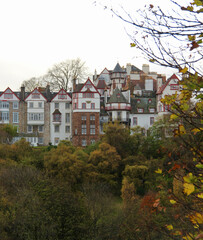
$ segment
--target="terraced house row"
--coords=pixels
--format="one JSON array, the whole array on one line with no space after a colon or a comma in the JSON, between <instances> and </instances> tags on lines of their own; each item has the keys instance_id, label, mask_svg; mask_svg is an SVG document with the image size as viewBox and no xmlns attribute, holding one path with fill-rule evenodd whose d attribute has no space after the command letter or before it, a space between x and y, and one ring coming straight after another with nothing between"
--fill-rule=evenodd
<instances>
[{"instance_id":1,"label":"terraced house row","mask_svg":"<svg viewBox=\"0 0 203 240\"><path fill-rule=\"evenodd\" d=\"M11 124L18 127L18 136L13 139L15 141L23 137L34 146L51 144L56 145L62 140L71 140L75 146L85 146L93 143L99 140L100 134L103 133L103 124L110 121L114 122L117 121L129 127L141 126L147 130L156 120L158 116L168 113L168 106L164 106L160 101L165 95L174 93L179 90L179 78L174 74L167 81L165 75L161 75L154 72L149 72L149 65L143 65L142 71L133 65L127 63L126 68L121 67L118 62L113 70L104 69L100 74L95 73L92 80L88 79L83 83L79 83L73 82L73 86L72 91L68 92L62 89L58 92L51 92L49 86L45 88L37 88L30 92L26 92L23 86L20 91L12 91L9 87L4 91L0 93L0 124Z\"/></svg>"}]
</instances>

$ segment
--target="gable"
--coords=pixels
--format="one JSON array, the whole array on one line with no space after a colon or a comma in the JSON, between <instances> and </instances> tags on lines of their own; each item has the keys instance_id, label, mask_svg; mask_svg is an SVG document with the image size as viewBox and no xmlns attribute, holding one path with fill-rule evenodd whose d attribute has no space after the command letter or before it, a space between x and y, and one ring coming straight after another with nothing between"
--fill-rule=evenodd
<instances>
[{"instance_id":1,"label":"gable","mask_svg":"<svg viewBox=\"0 0 203 240\"><path fill-rule=\"evenodd\" d=\"M19 97L9 88L7 88L0 96L0 101L4 101L2 100L7 101L20 101Z\"/></svg>"},{"instance_id":2,"label":"gable","mask_svg":"<svg viewBox=\"0 0 203 240\"><path fill-rule=\"evenodd\" d=\"M71 98L69 94L63 89L61 89L51 101L70 101L71 103Z\"/></svg>"},{"instance_id":3,"label":"gable","mask_svg":"<svg viewBox=\"0 0 203 240\"><path fill-rule=\"evenodd\" d=\"M25 101L47 101L47 100L37 88L35 89L26 97Z\"/></svg>"},{"instance_id":4,"label":"gable","mask_svg":"<svg viewBox=\"0 0 203 240\"><path fill-rule=\"evenodd\" d=\"M86 92L95 92L93 93L97 92L100 96L100 94L94 85L88 77L88 80L86 82L83 86L81 90L80 91L81 93Z\"/></svg>"}]
</instances>

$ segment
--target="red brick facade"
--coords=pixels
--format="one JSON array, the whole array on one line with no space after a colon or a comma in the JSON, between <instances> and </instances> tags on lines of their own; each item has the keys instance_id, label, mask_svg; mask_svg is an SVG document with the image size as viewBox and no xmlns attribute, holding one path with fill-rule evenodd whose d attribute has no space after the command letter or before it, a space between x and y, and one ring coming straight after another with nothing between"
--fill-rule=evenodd
<instances>
[{"instance_id":1,"label":"red brick facade","mask_svg":"<svg viewBox=\"0 0 203 240\"><path fill-rule=\"evenodd\" d=\"M100 113L98 112L73 112L72 119L72 141L74 146L82 146L89 145L99 140L99 117Z\"/></svg>"}]
</instances>

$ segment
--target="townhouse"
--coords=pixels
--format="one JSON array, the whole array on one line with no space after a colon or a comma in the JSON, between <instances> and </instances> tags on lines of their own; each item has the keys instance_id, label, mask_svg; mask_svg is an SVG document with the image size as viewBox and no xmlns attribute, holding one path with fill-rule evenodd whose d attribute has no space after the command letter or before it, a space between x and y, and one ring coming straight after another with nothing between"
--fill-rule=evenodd
<instances>
[{"instance_id":1,"label":"townhouse","mask_svg":"<svg viewBox=\"0 0 203 240\"><path fill-rule=\"evenodd\" d=\"M165 95L174 93L179 90L179 78L174 74L168 79L163 75L158 74L155 72L150 72L148 64L144 64L141 70L131 64L127 64L126 67L121 67L118 62L113 70L104 69L99 75L95 74L92 81L88 78L86 82L78 84L73 81L73 92L66 92L63 88L58 92L51 92L49 86L45 88L37 88L30 92L26 92L23 86L19 92L14 92L8 87L4 92L0 92L0 124L10 124L16 126L18 130L18 136L13 140L16 141L23 137L34 146L51 144L56 145L62 140L70 140L76 146L85 146L98 141L100 136L103 132L104 123L117 121L130 127L140 126L147 130L154 122L158 116L162 116L168 112L169 106L164 106L160 101Z\"/></svg>"}]
</instances>

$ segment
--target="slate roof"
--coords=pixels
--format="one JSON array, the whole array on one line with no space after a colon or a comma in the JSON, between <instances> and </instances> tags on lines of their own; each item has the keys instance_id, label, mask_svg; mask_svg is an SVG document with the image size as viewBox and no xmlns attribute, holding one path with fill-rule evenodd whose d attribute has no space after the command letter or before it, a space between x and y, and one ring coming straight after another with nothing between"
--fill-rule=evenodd
<instances>
[{"instance_id":1,"label":"slate roof","mask_svg":"<svg viewBox=\"0 0 203 240\"><path fill-rule=\"evenodd\" d=\"M117 63L113 71L115 73L123 73L127 71L123 70L119 64L120 63Z\"/></svg>"},{"instance_id":2,"label":"slate roof","mask_svg":"<svg viewBox=\"0 0 203 240\"><path fill-rule=\"evenodd\" d=\"M110 97L107 103L128 103L127 99L125 98L121 91L117 88L116 88L113 93Z\"/></svg>"},{"instance_id":3,"label":"slate roof","mask_svg":"<svg viewBox=\"0 0 203 240\"><path fill-rule=\"evenodd\" d=\"M98 89L103 89L107 88L107 87L106 83L104 79L99 79L98 83L96 87Z\"/></svg>"},{"instance_id":4,"label":"slate roof","mask_svg":"<svg viewBox=\"0 0 203 240\"><path fill-rule=\"evenodd\" d=\"M131 65L131 71L134 72L142 72L142 70L141 70L135 66L133 65Z\"/></svg>"},{"instance_id":5,"label":"slate roof","mask_svg":"<svg viewBox=\"0 0 203 240\"><path fill-rule=\"evenodd\" d=\"M143 113L139 113L141 114L146 113L150 113L149 110L149 108L155 108L155 113L156 111L156 99L154 96L153 98L147 97L140 97L142 96L139 97L131 98L131 113L134 114L139 114L138 112L138 108L142 108L143 109ZM151 100L151 103L148 101Z\"/></svg>"}]
</instances>

